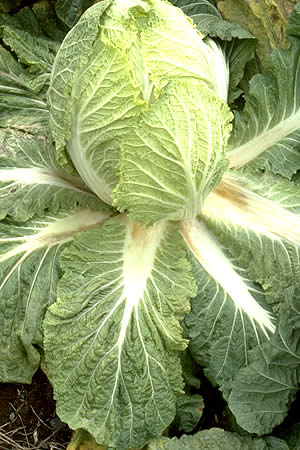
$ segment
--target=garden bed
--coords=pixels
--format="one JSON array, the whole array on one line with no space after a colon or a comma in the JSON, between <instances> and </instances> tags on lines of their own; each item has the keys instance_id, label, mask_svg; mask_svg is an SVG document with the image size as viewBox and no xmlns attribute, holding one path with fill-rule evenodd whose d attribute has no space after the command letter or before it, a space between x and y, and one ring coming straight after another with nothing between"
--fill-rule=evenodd
<instances>
[{"instance_id":1,"label":"garden bed","mask_svg":"<svg viewBox=\"0 0 300 450\"><path fill-rule=\"evenodd\" d=\"M39 449L64 450L71 437L71 432L67 426L60 421L55 412L55 403L51 386L43 372L40 369L35 375L31 385L9 383L0 385L0 450L28 450Z\"/></svg>"}]
</instances>

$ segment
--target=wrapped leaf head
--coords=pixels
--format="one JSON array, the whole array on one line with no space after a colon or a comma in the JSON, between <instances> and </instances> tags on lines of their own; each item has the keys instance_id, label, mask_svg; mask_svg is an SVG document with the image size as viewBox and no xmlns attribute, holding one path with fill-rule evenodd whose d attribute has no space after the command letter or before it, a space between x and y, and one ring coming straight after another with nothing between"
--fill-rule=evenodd
<instances>
[{"instance_id":1,"label":"wrapped leaf head","mask_svg":"<svg viewBox=\"0 0 300 450\"><path fill-rule=\"evenodd\" d=\"M49 94L52 132L57 144L59 162L66 166L71 161L87 185L104 201L115 206L120 210L128 210L132 219L149 223L162 219L177 219L199 215L204 198L219 181L227 165L224 152L230 129L231 115L226 105L228 81L228 67L222 50L211 40L204 39L191 22L179 9L162 0L103 1L88 10L67 36L58 53L53 69ZM147 212L135 213L135 205L149 205ZM154 175L152 160L157 160L158 170ZM151 171L146 169L151 160ZM132 160L137 167L132 168Z\"/></svg>"}]
</instances>

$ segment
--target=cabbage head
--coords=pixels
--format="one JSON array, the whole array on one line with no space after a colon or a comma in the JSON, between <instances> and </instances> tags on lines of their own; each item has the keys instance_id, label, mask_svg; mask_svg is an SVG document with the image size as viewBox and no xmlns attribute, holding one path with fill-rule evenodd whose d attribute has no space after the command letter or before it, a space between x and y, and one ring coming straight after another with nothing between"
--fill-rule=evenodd
<instances>
[{"instance_id":1,"label":"cabbage head","mask_svg":"<svg viewBox=\"0 0 300 450\"><path fill-rule=\"evenodd\" d=\"M179 9L164 0L116 0L97 3L84 14L77 24L67 35L57 55L53 69L48 97L50 106L52 134L56 142L59 162L71 171L76 169L89 188L105 202L114 206L120 211L128 211L131 220L150 224L158 220L177 220L194 217L199 214L205 198L218 183L227 167L226 144L231 128L230 123L232 116L226 104L228 85L228 68L224 53L214 41L201 35L191 20Z\"/></svg>"}]
</instances>

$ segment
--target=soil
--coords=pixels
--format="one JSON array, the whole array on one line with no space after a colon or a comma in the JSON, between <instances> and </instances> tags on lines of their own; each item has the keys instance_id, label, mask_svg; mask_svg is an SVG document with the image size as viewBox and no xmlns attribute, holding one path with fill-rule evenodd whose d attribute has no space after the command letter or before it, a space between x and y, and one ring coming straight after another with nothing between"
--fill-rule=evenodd
<instances>
[{"instance_id":1,"label":"soil","mask_svg":"<svg viewBox=\"0 0 300 450\"><path fill-rule=\"evenodd\" d=\"M41 450L45 449L52 450L65 450L71 438L71 432L69 428L59 420L55 412L55 402L53 399L53 391L44 373L40 369L35 375L31 385L19 384L0 384L0 450Z\"/></svg>"},{"instance_id":2,"label":"soil","mask_svg":"<svg viewBox=\"0 0 300 450\"><path fill-rule=\"evenodd\" d=\"M53 398L53 390L46 376L41 369L33 377L32 385L20 384L0 384L0 450L65 450L71 439L71 431L66 424L62 423L55 413L55 402ZM197 427L193 432L213 427L228 428L227 421L223 414L225 404L219 391L214 389L199 369L198 377L202 379L200 389L191 389L191 394L202 394L205 405L204 413ZM175 436L180 437L182 432L171 427L169 431L171 437Z\"/></svg>"},{"instance_id":3,"label":"soil","mask_svg":"<svg viewBox=\"0 0 300 450\"><path fill-rule=\"evenodd\" d=\"M55 403L51 386L42 370L39 370L34 377L31 385L21 384L0 384L0 450L65 450L71 439L71 430L64 424L60 421L55 412ZM190 393L195 393L203 395L206 407L203 415L195 431L212 427L217 426L227 429L222 412L224 408L224 402L219 391L213 388L200 372L198 376L203 379L200 390ZM171 428L170 434L178 437L183 433Z\"/></svg>"}]
</instances>

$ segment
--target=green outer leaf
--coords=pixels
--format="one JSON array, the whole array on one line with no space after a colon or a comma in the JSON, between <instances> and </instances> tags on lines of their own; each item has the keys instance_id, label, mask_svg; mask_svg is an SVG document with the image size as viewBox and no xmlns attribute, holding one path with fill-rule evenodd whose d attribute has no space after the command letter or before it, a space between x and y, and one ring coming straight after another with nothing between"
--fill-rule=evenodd
<instances>
[{"instance_id":1,"label":"green outer leaf","mask_svg":"<svg viewBox=\"0 0 300 450\"><path fill-rule=\"evenodd\" d=\"M89 60L89 54L98 35L99 29L100 17L112 1L108 0L96 4L87 10L77 25L76 24L67 35L59 49L54 62L48 94L48 100L50 107L50 123L52 134L55 140L58 152L58 157L61 164L67 166L71 171L69 160L63 150L66 142L70 140L71 136L71 117L72 103L71 92L74 81L86 66Z\"/></svg>"},{"instance_id":2,"label":"green outer leaf","mask_svg":"<svg viewBox=\"0 0 300 450\"><path fill-rule=\"evenodd\" d=\"M250 82L249 95L245 96L246 104L242 112L235 112L235 121L230 143L233 149L229 154L230 162L230 167L237 168L241 167L248 163L253 167L257 169L271 170L275 173L290 178L300 167L299 147L300 143L300 84L299 80L300 66L300 39L291 38L292 44L289 50L275 50L272 54L272 61L270 69L267 75L258 74L254 76ZM295 17L300 12L300 4L298 4L291 16L291 21L296 21ZM294 28L291 26L291 34Z\"/></svg>"},{"instance_id":3,"label":"green outer leaf","mask_svg":"<svg viewBox=\"0 0 300 450\"><path fill-rule=\"evenodd\" d=\"M204 407L204 401L202 396L197 394L191 395L183 394L177 395L176 401L177 409L176 416L172 425L173 428L177 431L190 432L194 430L198 423L202 415Z\"/></svg>"},{"instance_id":4,"label":"green outer leaf","mask_svg":"<svg viewBox=\"0 0 300 450\"><path fill-rule=\"evenodd\" d=\"M221 39L221 40L230 41L234 38L243 39L253 39L253 35L249 31L238 24L222 18L221 14L214 4L215 3L208 0L197 0L192 2L189 0L171 0L171 2L174 6L178 7L188 16L192 18L198 29L202 34Z\"/></svg>"},{"instance_id":5,"label":"green outer leaf","mask_svg":"<svg viewBox=\"0 0 300 450\"><path fill-rule=\"evenodd\" d=\"M12 54L1 45L0 46L0 63L1 71L7 72L9 75L9 73L13 73L16 78L17 78L20 73L22 72L23 68L21 64L12 56Z\"/></svg>"},{"instance_id":6,"label":"green outer leaf","mask_svg":"<svg viewBox=\"0 0 300 450\"><path fill-rule=\"evenodd\" d=\"M35 92L26 85L23 80L25 72L23 68L12 56L7 50L0 46L0 127L10 127L10 129L20 129L31 133L32 134L41 133L43 134L49 132L49 111L42 97Z\"/></svg>"},{"instance_id":7,"label":"green outer leaf","mask_svg":"<svg viewBox=\"0 0 300 450\"><path fill-rule=\"evenodd\" d=\"M43 34L50 39L55 41L61 43L65 36L67 31L65 26L62 24L57 15L55 9L57 2L54 3L50 0L41 0L34 3L31 8L35 15L36 19Z\"/></svg>"},{"instance_id":8,"label":"green outer leaf","mask_svg":"<svg viewBox=\"0 0 300 450\"><path fill-rule=\"evenodd\" d=\"M185 319L185 330L190 342L190 351L193 357L200 365L206 367L205 372L212 383L220 386L226 400L230 393L233 381L238 370L248 363L248 351L265 340L265 336L258 326L236 302L236 298L231 297L221 284L205 271L205 241L199 243L199 248L202 252L202 258L197 259L189 250L189 258L192 263L194 275L198 288L197 298L193 299L191 312ZM217 242L228 262L234 268L236 277L238 276L258 304L265 306L264 296L260 286L249 279L244 267L228 254L226 247ZM215 266L219 269L218 260L215 256ZM240 289L239 295L242 299L243 294ZM232 284L236 281L232 277Z\"/></svg>"},{"instance_id":9,"label":"green outer leaf","mask_svg":"<svg viewBox=\"0 0 300 450\"><path fill-rule=\"evenodd\" d=\"M23 8L19 13L13 16L4 14L0 15L0 36L5 44L16 54L18 61L24 64L22 72L20 76L27 87L39 92L48 88L51 71L55 55L59 48L59 44L56 40L50 39L44 34L38 22L33 10L30 8Z\"/></svg>"},{"instance_id":10,"label":"green outer leaf","mask_svg":"<svg viewBox=\"0 0 300 450\"><path fill-rule=\"evenodd\" d=\"M29 383L40 362L40 354L34 345L42 346L42 322L46 308L56 299L56 284L61 274L58 264L59 253L73 238L74 233L102 223L109 216L104 213L93 212L88 210L82 210L77 212L65 213L60 213L53 216L48 215L43 218L35 218L22 225L10 219L0 221L0 369L0 382L8 382Z\"/></svg>"},{"instance_id":11,"label":"green outer leaf","mask_svg":"<svg viewBox=\"0 0 300 450\"><path fill-rule=\"evenodd\" d=\"M261 435L271 432L274 427L282 422L288 413L289 408L296 395L300 379L300 291L298 290L295 296L287 303L282 303L279 323L276 334L267 342L253 351L251 364L240 371L234 383L232 392L229 399L229 406L235 415L239 425L249 432Z\"/></svg>"},{"instance_id":12,"label":"green outer leaf","mask_svg":"<svg viewBox=\"0 0 300 450\"><path fill-rule=\"evenodd\" d=\"M183 371L183 376L185 383L185 388L186 392L189 392L190 388L196 388L198 391L200 388L200 384L201 384L199 376L199 367L196 362L192 357L188 348L186 351L180 354L181 358L181 362Z\"/></svg>"},{"instance_id":13,"label":"green outer leaf","mask_svg":"<svg viewBox=\"0 0 300 450\"><path fill-rule=\"evenodd\" d=\"M61 273L58 264L58 258L61 251L60 245L49 249L40 249L22 261L23 254L0 263L1 279L0 277L1 324L0 343L1 347L0 364L0 382L30 383L32 377L40 363L40 353L33 345L41 345L42 321L48 305L55 301L56 294L55 287ZM8 281L3 285L6 274L16 266L15 271L11 274ZM1 223L0 230L1 235L5 226L5 236L7 236L7 225ZM13 225L9 223L12 232L18 231ZM19 261L20 266L16 267ZM0 258L4 255L0 254Z\"/></svg>"},{"instance_id":14,"label":"green outer leaf","mask_svg":"<svg viewBox=\"0 0 300 450\"><path fill-rule=\"evenodd\" d=\"M292 13L289 17L289 19L287 29L287 36L290 42L292 42L296 39L298 40L300 37L300 30L299 26L300 16L300 7L299 5L295 5L295 6Z\"/></svg>"},{"instance_id":15,"label":"green outer leaf","mask_svg":"<svg viewBox=\"0 0 300 450\"><path fill-rule=\"evenodd\" d=\"M272 305L274 311L278 310L278 306L283 300L293 296L300 285L300 267L299 263L300 253L300 198L299 187L293 183L277 175L270 173L260 174L245 170L242 174L231 171L225 174L222 182L217 188L207 199L202 212L208 225L242 266L246 267L250 277L260 283L264 289L267 302Z\"/></svg>"},{"instance_id":16,"label":"green outer leaf","mask_svg":"<svg viewBox=\"0 0 300 450\"><path fill-rule=\"evenodd\" d=\"M80 17L84 12L87 9L93 5L94 0L57 0L56 5L56 12L59 18L67 25L71 28L76 24Z\"/></svg>"},{"instance_id":17,"label":"green outer leaf","mask_svg":"<svg viewBox=\"0 0 300 450\"><path fill-rule=\"evenodd\" d=\"M201 431L192 435L184 435L179 438L168 439L163 437L153 441L148 445L147 450L190 450L192 449L219 450L289 450L289 448L285 442L280 439L274 438L260 438L248 436L241 436L236 433L232 433L218 428L211 428L211 429Z\"/></svg>"},{"instance_id":18,"label":"green outer leaf","mask_svg":"<svg viewBox=\"0 0 300 450\"><path fill-rule=\"evenodd\" d=\"M58 290L58 301L50 307L45 320L45 354L51 382L54 386L58 415L74 429L84 428L94 436L97 442L120 448L141 447L155 436L159 436L175 416L175 396L183 387L180 362L178 351L186 348L186 341L182 339L179 322L189 309L188 297L195 295L195 288L189 265L185 257L184 247L176 226L162 223L147 229L138 225L132 226L123 215L110 220L100 229L77 236L73 244L61 257L62 268L66 271Z\"/></svg>"},{"instance_id":19,"label":"green outer leaf","mask_svg":"<svg viewBox=\"0 0 300 450\"><path fill-rule=\"evenodd\" d=\"M73 208L79 205L96 210L108 210L107 205L103 204L96 196L89 191L79 177L72 176L64 172L57 164L55 158L55 150L51 143L43 137L27 135L21 132L0 131L0 144L1 148L0 159L0 219L8 214L15 220L24 221L36 214L42 215L46 209L51 213L55 213L61 208Z\"/></svg>"},{"instance_id":20,"label":"green outer leaf","mask_svg":"<svg viewBox=\"0 0 300 450\"><path fill-rule=\"evenodd\" d=\"M32 2L30 7L24 7L14 14L1 14L1 23L4 23L15 31L18 30L26 31L31 35L46 38L57 43L61 42L66 32L66 27L61 23L56 14L54 4L51 0L40 0L37 2ZM0 1L0 3L0 12L1 10L1 4L6 3L10 3L10 8L14 4L21 3L21 1L15 0ZM55 43L53 43L54 47Z\"/></svg>"},{"instance_id":21,"label":"green outer leaf","mask_svg":"<svg viewBox=\"0 0 300 450\"><path fill-rule=\"evenodd\" d=\"M218 184L226 168L225 149L226 141L230 131L231 114L227 106L220 100L214 96L202 81L193 83L189 80L170 83L157 102L153 103L150 107L140 118L138 126L134 127L125 142L121 143L120 180L113 194L113 204L121 211L128 210L132 222L152 223L158 220L177 220L189 217L194 217L199 214L204 200L212 188Z\"/></svg>"},{"instance_id":22,"label":"green outer leaf","mask_svg":"<svg viewBox=\"0 0 300 450\"><path fill-rule=\"evenodd\" d=\"M67 150L76 168L87 185L101 198L109 205L112 201L112 191L118 181L118 168L120 140L125 138L131 132L131 128L137 121L136 116L146 104L139 97L141 89L135 85L132 77L128 55L114 48L98 39L93 46L88 65L74 81L71 94L72 104L72 138L67 144Z\"/></svg>"},{"instance_id":23,"label":"green outer leaf","mask_svg":"<svg viewBox=\"0 0 300 450\"><path fill-rule=\"evenodd\" d=\"M40 37L36 37L32 35L27 31L24 31L19 29L15 30L7 26L3 26L1 36L5 44L11 48L18 56L19 61L31 67L33 72L39 72L50 75L51 70L55 55L52 48L52 42L48 43L47 40Z\"/></svg>"},{"instance_id":24,"label":"green outer leaf","mask_svg":"<svg viewBox=\"0 0 300 450\"><path fill-rule=\"evenodd\" d=\"M26 30L30 35L37 36L43 36L43 31L40 26L32 8L28 7L24 7L19 10L16 14L1 14L1 25L7 26L9 28L13 29L17 32L19 30Z\"/></svg>"},{"instance_id":25,"label":"green outer leaf","mask_svg":"<svg viewBox=\"0 0 300 450\"><path fill-rule=\"evenodd\" d=\"M228 104L231 104L245 91L239 86L245 84L244 75L247 74L247 64L253 59L256 42L254 39L234 39L230 42L226 42L223 48L227 57L229 61L230 76L229 81L228 100Z\"/></svg>"}]
</instances>

